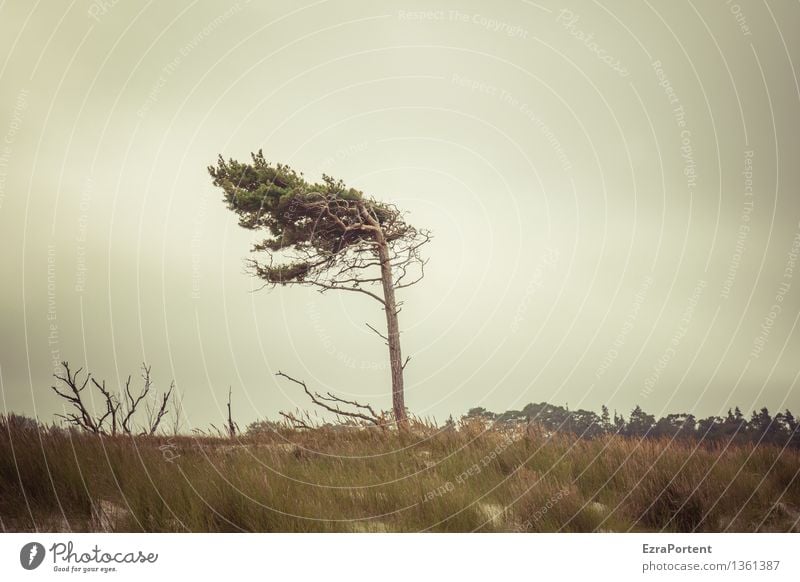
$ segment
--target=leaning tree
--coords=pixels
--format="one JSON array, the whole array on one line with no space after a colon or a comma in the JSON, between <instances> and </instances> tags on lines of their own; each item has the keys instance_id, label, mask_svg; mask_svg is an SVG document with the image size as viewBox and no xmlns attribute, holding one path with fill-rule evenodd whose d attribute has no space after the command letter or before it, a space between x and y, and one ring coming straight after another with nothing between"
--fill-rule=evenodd
<instances>
[{"instance_id":1,"label":"leaning tree","mask_svg":"<svg viewBox=\"0 0 800 582\"><path fill-rule=\"evenodd\" d=\"M426 262L419 249L431 240L430 232L407 224L404 213L392 204L378 201L324 174L321 183L310 183L287 165L269 163L259 150L247 164L219 157L216 165L208 168L214 184L223 190L226 203L239 217L240 226L260 233L252 251L258 256L247 261L249 271L270 287L281 285L304 285L317 288L321 293L333 290L359 293L381 304L386 316L386 334L366 324L388 344L392 386L392 405L395 422L401 427L408 424L404 399L403 372L409 358L402 359L398 318L402 303L396 299L396 291L419 282L423 277ZM350 404L370 412L369 421L377 417L368 406L340 399L329 393L325 396L311 393L304 384L284 374L280 374L302 385L314 402L338 414L343 412L338 403ZM366 418L359 412L348 416Z\"/></svg>"}]
</instances>

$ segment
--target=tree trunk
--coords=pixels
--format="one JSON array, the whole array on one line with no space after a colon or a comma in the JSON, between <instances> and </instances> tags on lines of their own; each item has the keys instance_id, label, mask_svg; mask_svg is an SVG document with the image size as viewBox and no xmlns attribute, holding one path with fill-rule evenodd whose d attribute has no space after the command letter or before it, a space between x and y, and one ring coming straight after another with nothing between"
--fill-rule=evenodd
<instances>
[{"instance_id":1,"label":"tree trunk","mask_svg":"<svg viewBox=\"0 0 800 582\"><path fill-rule=\"evenodd\" d=\"M392 385L392 402L394 416L399 429L407 429L408 423L404 398L403 366L401 353L399 324L392 271L387 243L381 232L377 238L382 284L385 304L384 308L386 313L387 329Z\"/></svg>"}]
</instances>

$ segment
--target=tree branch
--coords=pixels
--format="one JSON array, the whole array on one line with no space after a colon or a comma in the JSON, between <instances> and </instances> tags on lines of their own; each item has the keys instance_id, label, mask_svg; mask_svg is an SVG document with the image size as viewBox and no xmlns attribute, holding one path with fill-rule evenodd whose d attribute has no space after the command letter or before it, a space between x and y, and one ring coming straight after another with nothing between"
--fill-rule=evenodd
<instances>
[{"instance_id":1,"label":"tree branch","mask_svg":"<svg viewBox=\"0 0 800 582\"><path fill-rule=\"evenodd\" d=\"M174 389L174 380L170 385L170 387L166 394L163 395L160 407L150 427L149 434L151 436L155 434L162 419L168 410L166 408L170 397Z\"/></svg>"},{"instance_id":2,"label":"tree branch","mask_svg":"<svg viewBox=\"0 0 800 582\"><path fill-rule=\"evenodd\" d=\"M227 404L228 424L228 433L230 438L235 438L236 434L236 424L233 422L232 417L231 405L232 389L233 388L229 387L229 396Z\"/></svg>"},{"instance_id":3,"label":"tree branch","mask_svg":"<svg viewBox=\"0 0 800 582\"><path fill-rule=\"evenodd\" d=\"M383 417L376 414L370 406L344 400L333 395L329 392L327 397L322 396L318 393L312 393L304 382L296 379L278 370L276 376L283 377L302 387L305 392L314 404L337 415L358 419L368 422L377 426L382 426L384 423ZM353 405L370 412L371 416L358 412L342 410L339 406L330 406L324 401Z\"/></svg>"},{"instance_id":4,"label":"tree branch","mask_svg":"<svg viewBox=\"0 0 800 582\"><path fill-rule=\"evenodd\" d=\"M84 404L82 400L81 394L89 382L91 375L87 373L86 377L82 384L78 387L78 377L83 368L79 368L72 374L68 362L65 361L60 363L65 371L65 376L60 376L54 372L53 376L64 383L70 388L72 395L66 393L61 391L55 386L51 386L52 390L58 395L66 400L77 410L79 414L60 415L61 417L78 427L94 433L100 432L100 429Z\"/></svg>"},{"instance_id":5,"label":"tree branch","mask_svg":"<svg viewBox=\"0 0 800 582\"><path fill-rule=\"evenodd\" d=\"M367 322L365 322L365 325L369 328L376 334L380 337L385 341L388 342L388 337L381 333L375 328Z\"/></svg>"},{"instance_id":6,"label":"tree branch","mask_svg":"<svg viewBox=\"0 0 800 582\"><path fill-rule=\"evenodd\" d=\"M319 282L313 281L308 281L307 283L321 288L324 290L320 292L323 292L329 290L340 290L345 291L358 292L366 295L371 297L385 306L385 301L381 297L376 294L364 289L358 288L344 287L340 287L333 285L324 284Z\"/></svg>"}]
</instances>

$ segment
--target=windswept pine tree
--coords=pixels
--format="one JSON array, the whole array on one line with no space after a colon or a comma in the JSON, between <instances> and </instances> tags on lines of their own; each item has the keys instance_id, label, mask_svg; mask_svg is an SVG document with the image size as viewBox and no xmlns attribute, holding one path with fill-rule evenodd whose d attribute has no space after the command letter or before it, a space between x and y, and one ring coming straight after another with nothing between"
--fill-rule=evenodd
<instances>
[{"instance_id":1,"label":"windswept pine tree","mask_svg":"<svg viewBox=\"0 0 800 582\"><path fill-rule=\"evenodd\" d=\"M216 166L208 167L214 184L223 190L226 203L238 216L242 227L262 233L264 238L251 249L257 256L247 261L252 274L264 281L265 286L302 285L314 287L323 293L331 290L357 293L378 302L385 312L386 333L382 334L370 326L388 345L391 374L393 415L396 423L403 427L407 422L404 394L403 370L408 360L402 357L398 316L401 304L396 297L396 291L413 285L423 279L426 262L420 248L432 239L429 231L417 228L406 222L404 213L392 204L379 201L328 176L323 176L322 182L312 183L286 165L269 163L260 150L246 163L219 158ZM368 406L311 393L302 382L289 378L302 386L314 402L336 413L362 418L369 408L369 421L375 416ZM360 412L345 414L338 404L356 405Z\"/></svg>"}]
</instances>

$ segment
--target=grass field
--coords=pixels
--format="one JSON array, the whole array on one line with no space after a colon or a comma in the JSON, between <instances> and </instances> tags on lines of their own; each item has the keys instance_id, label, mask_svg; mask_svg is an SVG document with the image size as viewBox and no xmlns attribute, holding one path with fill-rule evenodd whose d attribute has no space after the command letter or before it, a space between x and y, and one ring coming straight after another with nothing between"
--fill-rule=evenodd
<instances>
[{"instance_id":1,"label":"grass field","mask_svg":"<svg viewBox=\"0 0 800 582\"><path fill-rule=\"evenodd\" d=\"M444 430L420 425L410 434L373 430L319 428L308 431L283 430L239 439L200 437L101 437L53 428L48 429L0 418L0 516L4 531L299 532L401 532L424 531L449 532L736 531L800 531L800 453L774 446L700 444L684 441L640 440L614 436L585 440L527 429L489 430L481 422L464 422Z\"/></svg>"}]
</instances>

